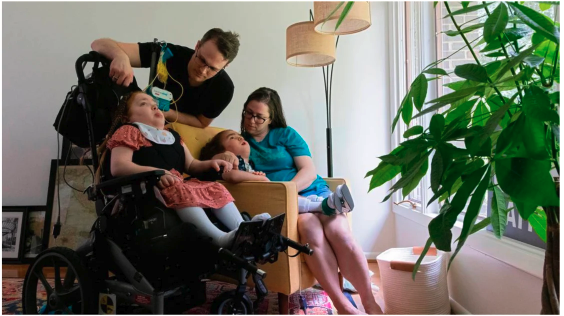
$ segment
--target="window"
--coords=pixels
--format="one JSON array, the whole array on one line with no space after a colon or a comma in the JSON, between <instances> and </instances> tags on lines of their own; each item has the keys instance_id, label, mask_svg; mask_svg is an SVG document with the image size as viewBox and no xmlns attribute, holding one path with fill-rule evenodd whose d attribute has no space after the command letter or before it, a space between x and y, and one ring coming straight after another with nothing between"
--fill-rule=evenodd
<instances>
[{"instance_id":1,"label":"window","mask_svg":"<svg viewBox=\"0 0 564 316\"><path fill-rule=\"evenodd\" d=\"M447 31L456 31L456 27L450 18L442 18L448 14L443 2L439 2L434 8L432 2L407 2L390 4L392 8L390 13L394 23L400 23L399 29L394 29L397 38L392 37L391 46L397 46L390 51L396 56L391 60L400 64L391 66L391 80L395 80L396 87L392 84L392 98L393 102L392 115L394 117L402 100L415 77L420 74L423 67L437 60L450 56L450 58L436 66L445 70L450 75L438 80L429 82L429 90L427 96L427 101L451 92L448 84L462 80L453 73L456 66L475 62L472 52L467 48L461 36L448 36ZM427 174L418 186L404 199L414 204L417 211L427 214L437 214L440 208L437 202L427 207L427 200L434 195L430 187L431 156L429 160L429 168ZM481 42L483 29L481 28L464 34L473 47L474 52L481 64L486 64L500 58L486 56L487 52L481 52L487 44ZM392 148L396 147L405 140L402 135L410 127L417 125L428 126L432 113L412 121L408 127L400 120L392 137ZM462 28L486 21L487 15L484 8L479 10L456 16L454 21ZM480 214L481 219L487 216L487 206L491 201L485 197ZM461 2L449 2L449 6L452 12L463 8ZM556 20L557 11L553 7L542 12ZM540 4L536 2L525 2L526 6L538 10ZM402 192L398 192L393 200L396 203L403 202ZM490 14L495 9L496 3L489 6ZM513 91L502 91L504 95L508 96L512 95ZM479 5L483 2L470 2L469 6ZM452 143L457 146L464 147L464 142ZM398 76L392 72L404 72ZM463 212L459 219L465 217ZM512 49L508 48L510 55Z\"/></svg>"}]
</instances>

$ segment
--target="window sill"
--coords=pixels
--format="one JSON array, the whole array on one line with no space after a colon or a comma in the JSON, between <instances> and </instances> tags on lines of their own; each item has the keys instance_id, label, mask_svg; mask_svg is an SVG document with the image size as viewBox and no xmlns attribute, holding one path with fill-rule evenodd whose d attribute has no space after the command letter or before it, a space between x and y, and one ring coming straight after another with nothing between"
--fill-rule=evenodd
<instances>
[{"instance_id":1,"label":"window sill","mask_svg":"<svg viewBox=\"0 0 564 316\"><path fill-rule=\"evenodd\" d=\"M543 278L544 250L518 241L507 238L497 239L493 233L484 229L470 236L466 242L464 247L469 247L481 253L541 279ZM408 219L422 226L427 227L433 216L414 211L409 207L401 205L393 205L393 212L398 215ZM461 233L462 226L462 222L456 222L453 228L453 236L457 236Z\"/></svg>"}]
</instances>

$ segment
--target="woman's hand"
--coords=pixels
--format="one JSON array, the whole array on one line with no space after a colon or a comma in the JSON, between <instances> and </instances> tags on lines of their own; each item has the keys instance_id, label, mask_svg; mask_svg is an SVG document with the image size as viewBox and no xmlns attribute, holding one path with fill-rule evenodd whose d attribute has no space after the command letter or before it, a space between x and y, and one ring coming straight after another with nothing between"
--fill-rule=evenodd
<instances>
[{"instance_id":1,"label":"woman's hand","mask_svg":"<svg viewBox=\"0 0 564 316\"><path fill-rule=\"evenodd\" d=\"M133 80L134 75L133 70L131 66L130 61L127 55L123 54L124 55L114 58L110 65L110 76L114 82L119 85L128 86Z\"/></svg>"},{"instance_id":2,"label":"woman's hand","mask_svg":"<svg viewBox=\"0 0 564 316\"><path fill-rule=\"evenodd\" d=\"M259 171L253 171L252 174L261 176L265 176L267 175L263 172Z\"/></svg>"},{"instance_id":3,"label":"woman's hand","mask_svg":"<svg viewBox=\"0 0 564 316\"><path fill-rule=\"evenodd\" d=\"M223 160L231 164L233 168L238 169L239 161L239 160L236 155L229 151L226 151L226 152L219 154L214 155L212 158L213 159L218 159Z\"/></svg>"},{"instance_id":4,"label":"woman's hand","mask_svg":"<svg viewBox=\"0 0 564 316\"><path fill-rule=\"evenodd\" d=\"M174 175L169 171L165 170L165 175L164 175L160 177L160 181L158 182L157 187L162 190L173 185L174 185L175 182L179 182L181 181L178 177Z\"/></svg>"},{"instance_id":5,"label":"woman's hand","mask_svg":"<svg viewBox=\"0 0 564 316\"><path fill-rule=\"evenodd\" d=\"M212 159L214 160L209 160L210 166L215 170L219 172L220 171L220 167L223 167L223 173L226 173L232 170L233 166L233 164L227 161L219 159Z\"/></svg>"}]
</instances>

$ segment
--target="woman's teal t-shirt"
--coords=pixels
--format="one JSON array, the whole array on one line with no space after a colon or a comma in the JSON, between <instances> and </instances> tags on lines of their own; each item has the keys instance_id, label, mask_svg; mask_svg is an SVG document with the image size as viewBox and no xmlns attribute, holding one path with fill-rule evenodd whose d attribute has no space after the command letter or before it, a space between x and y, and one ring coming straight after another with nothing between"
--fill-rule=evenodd
<instances>
[{"instance_id":1,"label":"woman's teal t-shirt","mask_svg":"<svg viewBox=\"0 0 564 316\"><path fill-rule=\"evenodd\" d=\"M243 133L243 136L249 144L251 148L250 158L253 162L255 166L255 170L265 172L267 177L272 181L290 181L294 178L298 171L293 159L293 157L302 156L311 156L308 146L302 137L290 126L285 128L279 128L271 129L262 141L258 142L248 133ZM306 196L311 192L316 192L323 187L327 187L327 184L318 174L317 177L309 187L298 194Z\"/></svg>"}]
</instances>

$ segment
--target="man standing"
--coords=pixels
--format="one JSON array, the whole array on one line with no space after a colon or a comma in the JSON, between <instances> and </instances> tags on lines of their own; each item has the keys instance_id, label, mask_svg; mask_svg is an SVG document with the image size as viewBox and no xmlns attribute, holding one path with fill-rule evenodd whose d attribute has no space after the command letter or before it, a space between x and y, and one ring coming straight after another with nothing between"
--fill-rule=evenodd
<instances>
[{"instance_id":1,"label":"man standing","mask_svg":"<svg viewBox=\"0 0 564 316\"><path fill-rule=\"evenodd\" d=\"M205 33L202 39L198 41L194 49L168 43L166 44L173 56L165 61L169 76L166 86L157 79L153 81L153 85L171 92L175 101L178 111L171 104L171 109L163 114L169 122L177 122L197 127L207 127L225 109L232 99L234 91L233 82L224 69L232 62L238 53L239 45L238 33L226 32L218 28L214 28ZM133 80L133 67L150 67L153 43L122 43L106 38L96 40L91 44L91 48L111 60L110 71L110 76L117 84L128 86Z\"/></svg>"}]
</instances>

